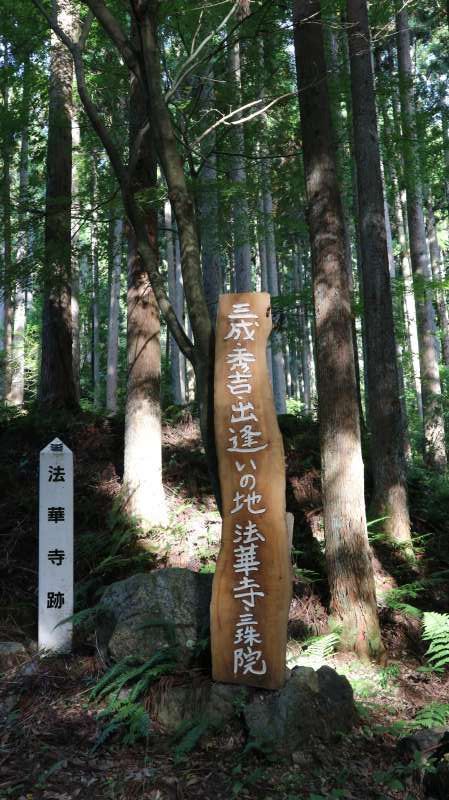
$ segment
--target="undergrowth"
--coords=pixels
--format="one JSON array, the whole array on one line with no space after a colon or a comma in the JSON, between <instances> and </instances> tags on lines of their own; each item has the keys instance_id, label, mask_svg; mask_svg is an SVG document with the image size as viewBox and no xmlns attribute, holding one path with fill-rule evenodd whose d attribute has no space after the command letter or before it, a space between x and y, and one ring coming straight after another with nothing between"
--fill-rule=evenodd
<instances>
[{"instance_id":1,"label":"undergrowth","mask_svg":"<svg viewBox=\"0 0 449 800\"><path fill-rule=\"evenodd\" d=\"M98 749L113 733L119 733L124 744L133 744L139 739L148 737L151 730L151 720L143 702L149 687L163 676L173 673L178 667L176 656L171 648L156 651L151 658L142 663L131 655L114 664L103 676L91 691L89 700L98 702L107 697L107 705L98 713L98 720L107 720L107 724L101 729L94 745L94 750Z\"/></svg>"}]
</instances>

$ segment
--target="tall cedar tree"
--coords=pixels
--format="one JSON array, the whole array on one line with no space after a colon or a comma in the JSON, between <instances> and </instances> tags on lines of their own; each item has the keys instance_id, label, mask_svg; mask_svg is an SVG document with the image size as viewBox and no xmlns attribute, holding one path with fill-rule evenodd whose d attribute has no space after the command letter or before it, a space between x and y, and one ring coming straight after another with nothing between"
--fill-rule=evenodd
<instances>
[{"instance_id":1,"label":"tall cedar tree","mask_svg":"<svg viewBox=\"0 0 449 800\"><path fill-rule=\"evenodd\" d=\"M128 233L127 349L128 367L125 421L124 476L127 510L139 518L144 528L167 525L168 520L162 478L162 457L160 383L161 373L160 322L159 311L147 270L140 256L133 228L129 225ZM151 204L151 188L157 187L157 167L150 136L148 132L143 136L139 152L140 156L131 175L131 190L145 215L148 243L157 258L157 211ZM132 75L130 98L130 148L132 149L136 139L146 120L145 107L138 82ZM134 27L133 41L136 47L138 41Z\"/></svg>"},{"instance_id":2,"label":"tall cedar tree","mask_svg":"<svg viewBox=\"0 0 449 800\"><path fill-rule=\"evenodd\" d=\"M41 369L39 393L40 401L45 408L72 408L77 406L77 395L73 374L72 357L71 280L71 193L72 171L72 94L73 62L70 54L57 37L52 34L51 41L49 113L46 172L47 176L45 226L45 255L43 289L44 294ZM67 35L74 36L76 25L70 0L53 0L53 17Z\"/></svg>"},{"instance_id":3,"label":"tall cedar tree","mask_svg":"<svg viewBox=\"0 0 449 800\"><path fill-rule=\"evenodd\" d=\"M422 190L419 166L419 160L413 91L413 78L410 51L410 33L407 10L403 6L396 16L396 21L403 150L411 263L415 290L424 424L425 456L428 464L432 469L441 470L447 466L444 423L441 399L441 385L439 373L438 350L435 327L435 316L430 285L431 275L424 219Z\"/></svg>"},{"instance_id":4,"label":"tall cedar tree","mask_svg":"<svg viewBox=\"0 0 449 800\"><path fill-rule=\"evenodd\" d=\"M407 496L402 419L389 269L389 261L373 76L370 33L366 0L347 0L347 15L350 62L355 160L357 169L358 221L361 258L365 327L366 380L374 491L371 510L374 517L385 517L384 528L392 540L411 548L410 525Z\"/></svg>"},{"instance_id":5,"label":"tall cedar tree","mask_svg":"<svg viewBox=\"0 0 449 800\"><path fill-rule=\"evenodd\" d=\"M313 289L316 325L317 379L326 553L333 622L342 628L342 647L356 651L363 658L383 656L383 649L377 612L372 562L367 534L364 497L364 480L351 323L350 292L345 264L344 221L337 178L333 131L331 122L320 5L318 0L295 0L294 5L294 39L298 80L306 187L313 272Z\"/></svg>"}]
</instances>

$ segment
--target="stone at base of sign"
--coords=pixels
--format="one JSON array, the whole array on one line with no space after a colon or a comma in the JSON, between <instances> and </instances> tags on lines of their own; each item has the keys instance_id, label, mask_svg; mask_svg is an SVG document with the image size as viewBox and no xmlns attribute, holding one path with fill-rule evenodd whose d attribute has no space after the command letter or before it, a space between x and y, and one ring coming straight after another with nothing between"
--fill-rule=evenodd
<instances>
[{"instance_id":1,"label":"stone at base of sign","mask_svg":"<svg viewBox=\"0 0 449 800\"><path fill-rule=\"evenodd\" d=\"M315 738L328 742L336 733L350 730L356 721L357 717L352 688L348 680L328 666L323 666L317 671L309 667L294 667L282 691L263 696L257 693L243 711L249 738L268 749L281 753L293 753Z\"/></svg>"},{"instance_id":2,"label":"stone at base of sign","mask_svg":"<svg viewBox=\"0 0 449 800\"><path fill-rule=\"evenodd\" d=\"M256 688L226 684L191 678L184 685L165 685L152 697L152 715L168 734L175 733L181 725L199 719L204 723L205 735L213 735L227 727L232 727L233 732L242 734L252 742L282 755L297 753L318 740L328 743L337 732L350 730L357 718L352 689L347 679L325 665L317 671L307 667L297 667L292 672L288 671L285 685L281 690L270 693L262 693Z\"/></svg>"}]
</instances>

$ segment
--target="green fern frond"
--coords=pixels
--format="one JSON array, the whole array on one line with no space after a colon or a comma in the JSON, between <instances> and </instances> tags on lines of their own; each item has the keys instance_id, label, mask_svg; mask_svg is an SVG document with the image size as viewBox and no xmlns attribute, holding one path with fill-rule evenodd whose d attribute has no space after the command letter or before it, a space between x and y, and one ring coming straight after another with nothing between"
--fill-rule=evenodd
<instances>
[{"instance_id":1,"label":"green fern frond","mask_svg":"<svg viewBox=\"0 0 449 800\"><path fill-rule=\"evenodd\" d=\"M207 717L196 717L183 723L178 729L174 737L178 742L175 751L175 761L181 760L184 756L192 751L200 739L207 731L210 727L210 722Z\"/></svg>"},{"instance_id":2,"label":"green fern frond","mask_svg":"<svg viewBox=\"0 0 449 800\"><path fill-rule=\"evenodd\" d=\"M449 664L449 614L445 613L431 612L425 612L423 615L423 629L422 636L425 641L430 641L426 656L433 667L437 670L441 669Z\"/></svg>"},{"instance_id":3,"label":"green fern frond","mask_svg":"<svg viewBox=\"0 0 449 800\"><path fill-rule=\"evenodd\" d=\"M443 703L433 702L418 711L412 723L412 728L430 728L441 727L447 724L449 717L449 703Z\"/></svg>"},{"instance_id":4,"label":"green fern frond","mask_svg":"<svg viewBox=\"0 0 449 800\"><path fill-rule=\"evenodd\" d=\"M339 642L341 633L340 630L335 630L330 633L308 639L303 644L303 651L305 656L322 660L328 658L335 650Z\"/></svg>"}]
</instances>

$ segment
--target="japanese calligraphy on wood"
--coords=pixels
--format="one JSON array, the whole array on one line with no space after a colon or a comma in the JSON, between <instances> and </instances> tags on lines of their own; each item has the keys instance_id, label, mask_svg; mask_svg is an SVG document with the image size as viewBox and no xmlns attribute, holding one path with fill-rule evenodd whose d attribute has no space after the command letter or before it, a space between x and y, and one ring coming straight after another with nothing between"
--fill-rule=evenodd
<instances>
[{"instance_id":1,"label":"japanese calligraphy on wood","mask_svg":"<svg viewBox=\"0 0 449 800\"><path fill-rule=\"evenodd\" d=\"M40 454L39 495L39 602L38 625L38 644L40 652L70 652L72 641L72 623L57 624L73 614L73 453L58 439L54 439Z\"/></svg>"},{"instance_id":2,"label":"japanese calligraphy on wood","mask_svg":"<svg viewBox=\"0 0 449 800\"><path fill-rule=\"evenodd\" d=\"M211 615L213 678L218 681L251 685L272 689L281 687L285 680L287 623L292 581L285 508L285 466L282 440L277 421L267 367L266 344L272 327L270 297L267 293L223 294L219 302L216 339L214 402L215 406L215 430L223 508L222 542L213 584Z\"/></svg>"}]
</instances>

